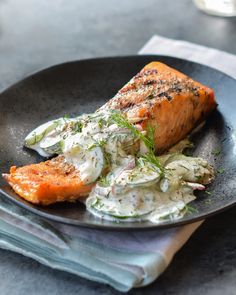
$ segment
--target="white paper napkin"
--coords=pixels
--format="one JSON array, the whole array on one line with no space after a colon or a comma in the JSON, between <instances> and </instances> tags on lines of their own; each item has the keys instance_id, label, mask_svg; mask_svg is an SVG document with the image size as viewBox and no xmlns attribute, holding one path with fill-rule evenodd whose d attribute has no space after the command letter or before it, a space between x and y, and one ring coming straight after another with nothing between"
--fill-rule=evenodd
<instances>
[{"instance_id":1,"label":"white paper napkin","mask_svg":"<svg viewBox=\"0 0 236 295\"><path fill-rule=\"evenodd\" d=\"M195 44L185 41L179 40L175 40L156 35L154 35L144 46L139 53L142 54L157 54L177 57L189 60L203 64L219 70L231 76L236 79L236 56L232 54L215 49Z\"/></svg>"}]
</instances>

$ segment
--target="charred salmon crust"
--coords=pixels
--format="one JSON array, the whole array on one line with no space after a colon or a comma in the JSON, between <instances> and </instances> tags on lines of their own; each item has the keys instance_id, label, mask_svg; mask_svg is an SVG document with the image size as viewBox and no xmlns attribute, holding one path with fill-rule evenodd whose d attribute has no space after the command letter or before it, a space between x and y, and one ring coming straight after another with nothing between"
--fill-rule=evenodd
<instances>
[{"instance_id":1,"label":"charred salmon crust","mask_svg":"<svg viewBox=\"0 0 236 295\"><path fill-rule=\"evenodd\" d=\"M92 189L93 185L85 185L80 179L79 171L74 168L75 167L66 163L63 156L59 156L50 160L36 164L33 164L17 168L16 166L12 166L10 170L10 174L3 174L3 176L12 187L16 193L28 201L36 204L47 205L57 202L68 201L75 201L79 197L86 196Z\"/></svg>"},{"instance_id":2,"label":"charred salmon crust","mask_svg":"<svg viewBox=\"0 0 236 295\"><path fill-rule=\"evenodd\" d=\"M149 125L155 127L155 145L158 153L162 152L182 139L209 115L216 106L213 90L192 79L180 72L160 62L152 62L147 65L135 76L109 101L101 108L118 109L125 113L130 120L134 122L141 122L144 129Z\"/></svg>"}]
</instances>

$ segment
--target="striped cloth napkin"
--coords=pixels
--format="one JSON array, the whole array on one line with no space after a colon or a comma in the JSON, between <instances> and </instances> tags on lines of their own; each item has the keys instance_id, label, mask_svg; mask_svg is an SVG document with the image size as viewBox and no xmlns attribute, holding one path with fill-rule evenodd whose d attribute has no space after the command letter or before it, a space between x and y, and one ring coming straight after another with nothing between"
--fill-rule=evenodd
<instances>
[{"instance_id":1,"label":"striped cloth napkin","mask_svg":"<svg viewBox=\"0 0 236 295\"><path fill-rule=\"evenodd\" d=\"M103 231L76 227L52 222L41 218L11 203L1 196L0 201L0 247L17 252L34 259L50 267L66 271L91 280L108 284L120 291L126 292L134 287L139 287L147 285L154 281L168 266L176 253L185 243L202 222L171 229L146 232L125 232ZM226 53L185 42L172 40L157 36L155 36L141 49L140 54L165 54L194 60L208 65L212 65L229 74L236 77L236 57Z\"/></svg>"}]
</instances>

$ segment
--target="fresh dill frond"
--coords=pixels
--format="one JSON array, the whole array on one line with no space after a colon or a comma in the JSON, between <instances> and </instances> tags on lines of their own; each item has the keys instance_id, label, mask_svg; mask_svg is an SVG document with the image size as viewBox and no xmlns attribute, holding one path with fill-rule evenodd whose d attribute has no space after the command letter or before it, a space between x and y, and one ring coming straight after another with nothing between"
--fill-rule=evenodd
<instances>
[{"instance_id":1,"label":"fresh dill frond","mask_svg":"<svg viewBox=\"0 0 236 295\"><path fill-rule=\"evenodd\" d=\"M218 169L217 168L217 172L220 174L224 173L225 171L226 170L222 167Z\"/></svg>"},{"instance_id":2,"label":"fresh dill frond","mask_svg":"<svg viewBox=\"0 0 236 295\"><path fill-rule=\"evenodd\" d=\"M164 216L160 216L160 218L159 219L164 221L169 220L173 219L172 218L172 214L170 214L172 213L168 214Z\"/></svg>"},{"instance_id":3,"label":"fresh dill frond","mask_svg":"<svg viewBox=\"0 0 236 295\"><path fill-rule=\"evenodd\" d=\"M104 155L106 166L111 166L112 162L112 158L111 154L105 151L104 150Z\"/></svg>"},{"instance_id":4,"label":"fresh dill frond","mask_svg":"<svg viewBox=\"0 0 236 295\"><path fill-rule=\"evenodd\" d=\"M100 176L99 180L98 181L98 182L100 185L105 187L110 185L109 181L108 180L105 176Z\"/></svg>"},{"instance_id":5,"label":"fresh dill frond","mask_svg":"<svg viewBox=\"0 0 236 295\"><path fill-rule=\"evenodd\" d=\"M113 112L110 117L111 121L112 121L122 128L126 128L130 130L135 137L137 137L144 142L144 143L149 150L150 151L154 151L154 129L152 128L148 128L146 137L141 131L140 131L131 123L129 122L125 116L120 113L116 112ZM148 136L151 135L151 137Z\"/></svg>"},{"instance_id":6,"label":"fresh dill frond","mask_svg":"<svg viewBox=\"0 0 236 295\"><path fill-rule=\"evenodd\" d=\"M213 150L212 153L214 156L219 156L221 153L221 149L219 148L217 148Z\"/></svg>"},{"instance_id":7,"label":"fresh dill frond","mask_svg":"<svg viewBox=\"0 0 236 295\"><path fill-rule=\"evenodd\" d=\"M95 209L96 209L97 206L101 206L101 199L97 198L96 197L96 201L90 206Z\"/></svg>"},{"instance_id":8,"label":"fresh dill frond","mask_svg":"<svg viewBox=\"0 0 236 295\"><path fill-rule=\"evenodd\" d=\"M99 128L102 129L104 125L106 125L107 122L106 121L104 118L99 118L98 123Z\"/></svg>"},{"instance_id":9,"label":"fresh dill frond","mask_svg":"<svg viewBox=\"0 0 236 295\"><path fill-rule=\"evenodd\" d=\"M69 114L66 114L62 117L66 119L70 118L70 115Z\"/></svg>"},{"instance_id":10,"label":"fresh dill frond","mask_svg":"<svg viewBox=\"0 0 236 295\"><path fill-rule=\"evenodd\" d=\"M62 118L64 120L65 124L70 117L69 114L65 114Z\"/></svg>"},{"instance_id":11,"label":"fresh dill frond","mask_svg":"<svg viewBox=\"0 0 236 295\"><path fill-rule=\"evenodd\" d=\"M147 162L153 165L158 168L159 172L160 170L161 177L164 173L164 168L161 164L158 157L157 156L156 157L154 153L150 152L146 154L139 157L138 160L138 164L142 166L143 166L145 162Z\"/></svg>"},{"instance_id":12,"label":"fresh dill frond","mask_svg":"<svg viewBox=\"0 0 236 295\"><path fill-rule=\"evenodd\" d=\"M105 140L98 140L100 141L95 141L93 144L88 147L88 149L89 151L96 147L105 147L103 146L107 143L106 142Z\"/></svg>"},{"instance_id":13,"label":"fresh dill frond","mask_svg":"<svg viewBox=\"0 0 236 295\"><path fill-rule=\"evenodd\" d=\"M74 133L78 133L82 132L83 125L81 121L77 121L79 122L75 122L73 127L73 131Z\"/></svg>"},{"instance_id":14,"label":"fresh dill frond","mask_svg":"<svg viewBox=\"0 0 236 295\"><path fill-rule=\"evenodd\" d=\"M154 152L155 148L154 141L155 143L154 139L155 129L153 126L148 125L147 128L147 136L145 136L149 139L150 143L150 150Z\"/></svg>"},{"instance_id":15,"label":"fresh dill frond","mask_svg":"<svg viewBox=\"0 0 236 295\"><path fill-rule=\"evenodd\" d=\"M198 213L198 210L195 208L187 204L186 204L184 208L186 212L186 214L191 214Z\"/></svg>"},{"instance_id":16,"label":"fresh dill frond","mask_svg":"<svg viewBox=\"0 0 236 295\"><path fill-rule=\"evenodd\" d=\"M139 157L138 161L141 165L141 162L148 162L152 164L158 168L160 170L161 174L164 174L164 169L155 153L154 135L155 129L151 125L147 126L146 135L142 132L137 129L133 124L129 122L125 116L120 113L114 111L111 115L110 119L120 127L129 129L133 134L136 137L143 141L146 147L148 148L149 152L146 154Z\"/></svg>"}]
</instances>

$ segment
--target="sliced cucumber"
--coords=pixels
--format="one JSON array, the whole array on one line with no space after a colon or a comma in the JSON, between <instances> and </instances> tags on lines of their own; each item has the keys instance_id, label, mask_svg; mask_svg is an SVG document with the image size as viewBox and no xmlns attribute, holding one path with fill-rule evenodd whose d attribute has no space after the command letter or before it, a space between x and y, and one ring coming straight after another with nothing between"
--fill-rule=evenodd
<instances>
[{"instance_id":1,"label":"sliced cucumber","mask_svg":"<svg viewBox=\"0 0 236 295\"><path fill-rule=\"evenodd\" d=\"M74 118L68 119L63 118L59 118L59 119L45 123L45 124L41 125L31 132L29 134L25 139L25 146L32 149L36 150L40 155L45 156L50 156L55 154L59 154L62 152L61 147L63 143L64 138L73 132L73 130L77 128L76 124L77 124L79 119Z\"/></svg>"},{"instance_id":2,"label":"sliced cucumber","mask_svg":"<svg viewBox=\"0 0 236 295\"><path fill-rule=\"evenodd\" d=\"M88 149L88 143L92 141L92 139L88 140L87 136L85 141L83 134L76 134L65 139L63 149L63 153L67 162L75 166L80 172L81 180L86 184L94 182L101 174L105 163L104 156L102 148L98 146L94 146L93 148Z\"/></svg>"},{"instance_id":3,"label":"sliced cucumber","mask_svg":"<svg viewBox=\"0 0 236 295\"><path fill-rule=\"evenodd\" d=\"M25 146L30 148L30 147L34 146L42 140L46 135L52 131L61 124L61 119L56 120L50 121L39 126L27 135L25 139Z\"/></svg>"},{"instance_id":4,"label":"sliced cucumber","mask_svg":"<svg viewBox=\"0 0 236 295\"><path fill-rule=\"evenodd\" d=\"M150 186L159 181L160 179L160 172L156 169L150 164L146 162L145 166L139 167L141 166L138 166L131 170L126 170L124 171L116 178L115 183L116 186L129 186L133 187L140 186Z\"/></svg>"},{"instance_id":5,"label":"sliced cucumber","mask_svg":"<svg viewBox=\"0 0 236 295\"><path fill-rule=\"evenodd\" d=\"M190 182L205 184L210 183L213 178L214 174L214 170L212 166L207 163L207 161L201 158L195 157L188 157L184 155L178 154L171 156L166 162L165 168L169 173L169 177L173 179L174 178L180 178L185 181Z\"/></svg>"},{"instance_id":6,"label":"sliced cucumber","mask_svg":"<svg viewBox=\"0 0 236 295\"><path fill-rule=\"evenodd\" d=\"M46 141L48 142L42 142L40 145L40 146L44 151L50 155L59 154L62 152L62 148L63 144L64 141L60 138L56 138L52 141L50 142Z\"/></svg>"},{"instance_id":7,"label":"sliced cucumber","mask_svg":"<svg viewBox=\"0 0 236 295\"><path fill-rule=\"evenodd\" d=\"M113 213L111 210L111 212L98 209L97 208L93 206L92 209L95 210L104 216L105 215L106 215L112 218L116 218L121 220L132 221L132 220L135 221L138 219L142 219L143 220L145 216L146 216L153 212L151 211L141 214L133 213L135 214L125 215L119 214L119 212L117 213Z\"/></svg>"},{"instance_id":8,"label":"sliced cucumber","mask_svg":"<svg viewBox=\"0 0 236 295\"><path fill-rule=\"evenodd\" d=\"M171 154L164 156L163 157L163 158L166 157L165 160L165 164L164 162L165 166L166 166L171 163L176 161L183 160L188 160L188 157L182 154L178 153L173 153L175 154Z\"/></svg>"},{"instance_id":9,"label":"sliced cucumber","mask_svg":"<svg viewBox=\"0 0 236 295\"><path fill-rule=\"evenodd\" d=\"M86 201L86 206L90 211L96 215L101 216L101 215L105 218L109 219L111 218L115 218L128 221L132 221L132 219L142 219L153 211L153 209L142 210L132 211L128 212L128 209L125 213L121 206L121 208L120 208L106 198L102 198L95 196L91 196L93 197L89 197Z\"/></svg>"}]
</instances>

